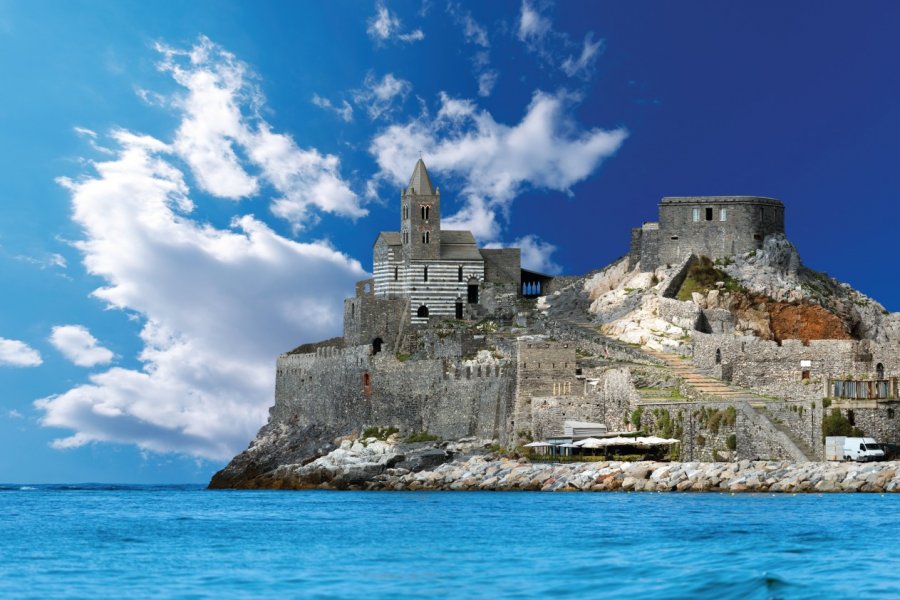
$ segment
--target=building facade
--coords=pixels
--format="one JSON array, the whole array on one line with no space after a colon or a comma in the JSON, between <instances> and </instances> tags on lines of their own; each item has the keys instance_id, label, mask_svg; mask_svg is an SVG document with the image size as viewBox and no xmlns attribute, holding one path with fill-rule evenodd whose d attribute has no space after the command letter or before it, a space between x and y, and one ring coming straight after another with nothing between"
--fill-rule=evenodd
<instances>
[{"instance_id":1,"label":"building facade","mask_svg":"<svg viewBox=\"0 0 900 600\"><path fill-rule=\"evenodd\" d=\"M645 223L639 228L632 228L628 267L633 268L640 264L641 271L651 271L662 265L679 263L690 255L706 256L714 260L748 252L761 248L766 235L784 234L784 205L776 199L752 196L700 196L696 197L665 197L659 203L659 222Z\"/></svg>"}]
</instances>

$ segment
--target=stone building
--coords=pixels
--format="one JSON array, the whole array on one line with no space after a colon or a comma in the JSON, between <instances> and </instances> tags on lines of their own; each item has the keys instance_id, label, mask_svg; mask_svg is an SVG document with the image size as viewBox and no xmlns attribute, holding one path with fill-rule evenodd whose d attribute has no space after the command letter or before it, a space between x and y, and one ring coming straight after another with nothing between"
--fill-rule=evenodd
<instances>
[{"instance_id":1,"label":"stone building","mask_svg":"<svg viewBox=\"0 0 900 600\"><path fill-rule=\"evenodd\" d=\"M402 190L400 206L400 231L380 232L374 244L372 294L379 299L400 298L407 302L411 324L424 324L432 317L463 319L475 318L484 313L477 307L497 302L497 295L520 296L523 279L519 248L479 249L471 231L442 229L441 224L441 196L439 188L434 186L423 160L419 159L415 166L408 187Z\"/></svg>"},{"instance_id":2,"label":"stone building","mask_svg":"<svg viewBox=\"0 0 900 600\"><path fill-rule=\"evenodd\" d=\"M659 204L659 222L644 223L640 228L632 228L629 256L629 269L640 264L641 271L652 271L661 265L677 264L692 254L717 259L760 249L766 236L784 232L784 206L780 201L769 198L750 196L698 196L694 197L664 197Z\"/></svg>"}]
</instances>

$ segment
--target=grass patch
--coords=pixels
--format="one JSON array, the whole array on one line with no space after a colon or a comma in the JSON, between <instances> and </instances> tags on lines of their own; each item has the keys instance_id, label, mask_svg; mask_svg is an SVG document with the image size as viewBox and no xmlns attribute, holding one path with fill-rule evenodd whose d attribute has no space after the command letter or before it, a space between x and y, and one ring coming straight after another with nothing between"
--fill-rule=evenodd
<instances>
[{"instance_id":1,"label":"grass patch","mask_svg":"<svg viewBox=\"0 0 900 600\"><path fill-rule=\"evenodd\" d=\"M691 301L693 292L704 294L709 291L716 288L716 282L724 282L723 290L735 292L746 291L736 280L717 268L713 262L707 257L700 257L689 269L686 277L676 297L680 301Z\"/></svg>"},{"instance_id":2,"label":"grass patch","mask_svg":"<svg viewBox=\"0 0 900 600\"><path fill-rule=\"evenodd\" d=\"M440 436L433 435L426 432L420 432L412 434L405 439L405 442L409 443L439 441L440 440Z\"/></svg>"},{"instance_id":3,"label":"grass patch","mask_svg":"<svg viewBox=\"0 0 900 600\"><path fill-rule=\"evenodd\" d=\"M374 427L370 427L364 430L361 436L362 439L375 438L382 441L386 441L393 434L399 433L399 429L395 427L380 427L376 426Z\"/></svg>"}]
</instances>

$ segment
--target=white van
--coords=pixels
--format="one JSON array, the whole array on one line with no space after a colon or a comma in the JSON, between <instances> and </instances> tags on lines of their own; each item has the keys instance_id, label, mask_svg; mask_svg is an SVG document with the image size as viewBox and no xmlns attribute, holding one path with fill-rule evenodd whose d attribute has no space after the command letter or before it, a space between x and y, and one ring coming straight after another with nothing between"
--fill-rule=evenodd
<instances>
[{"instance_id":1,"label":"white van","mask_svg":"<svg viewBox=\"0 0 900 600\"><path fill-rule=\"evenodd\" d=\"M852 437L834 436L826 438L826 460L850 460L860 462L874 461L883 460L885 456L884 450L881 445L876 442L874 438L864 437Z\"/></svg>"}]
</instances>

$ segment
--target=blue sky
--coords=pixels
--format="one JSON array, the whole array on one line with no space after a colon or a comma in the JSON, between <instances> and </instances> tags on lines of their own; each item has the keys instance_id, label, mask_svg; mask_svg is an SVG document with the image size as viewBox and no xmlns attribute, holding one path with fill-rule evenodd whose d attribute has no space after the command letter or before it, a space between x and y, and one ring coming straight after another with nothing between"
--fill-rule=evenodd
<instances>
[{"instance_id":1,"label":"blue sky","mask_svg":"<svg viewBox=\"0 0 900 600\"><path fill-rule=\"evenodd\" d=\"M339 333L341 301L371 267L371 245L378 231L398 229L398 192L420 152L442 192L445 222L474 230L482 243L518 244L533 269L577 274L603 266L627 252L629 228L655 218L657 200L666 195L739 194L774 196L786 203L788 233L806 264L847 282L894 310L900 309L895 241L900 153L900 6L895 3L743 2L384 2L0 2L0 274L4 283L0 316L0 482L202 482L251 440L271 405L275 356L293 346Z\"/></svg>"}]
</instances>

